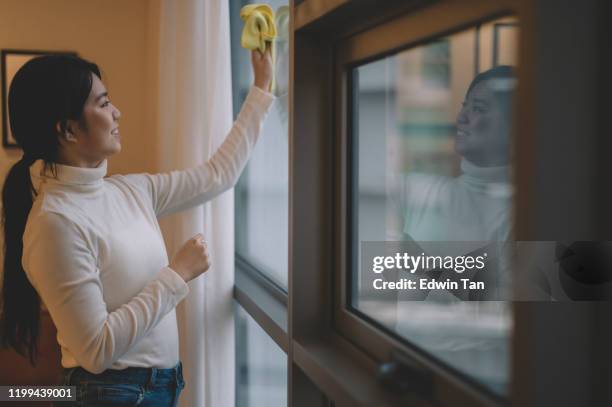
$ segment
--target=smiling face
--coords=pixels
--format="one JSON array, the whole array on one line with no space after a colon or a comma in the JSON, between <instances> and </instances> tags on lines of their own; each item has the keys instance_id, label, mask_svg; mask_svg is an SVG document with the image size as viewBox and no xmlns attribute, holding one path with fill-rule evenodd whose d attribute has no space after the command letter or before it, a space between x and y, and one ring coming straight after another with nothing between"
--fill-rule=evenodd
<instances>
[{"instance_id":1,"label":"smiling face","mask_svg":"<svg viewBox=\"0 0 612 407\"><path fill-rule=\"evenodd\" d=\"M472 88L466 98L458 115L456 124L457 130L455 142L455 149L457 153L478 166L489 166L506 165L508 161L509 145L509 119L508 114L496 98L493 91L489 85L494 78L480 82Z\"/></svg>"},{"instance_id":2,"label":"smiling face","mask_svg":"<svg viewBox=\"0 0 612 407\"><path fill-rule=\"evenodd\" d=\"M102 82L96 75L92 74L92 88L84 106L81 120L75 121L69 121L69 134L64 145L69 151L73 165L86 166L95 166L105 159L121 151L121 147L118 121L121 116L120 112L110 101L107 90Z\"/></svg>"}]
</instances>

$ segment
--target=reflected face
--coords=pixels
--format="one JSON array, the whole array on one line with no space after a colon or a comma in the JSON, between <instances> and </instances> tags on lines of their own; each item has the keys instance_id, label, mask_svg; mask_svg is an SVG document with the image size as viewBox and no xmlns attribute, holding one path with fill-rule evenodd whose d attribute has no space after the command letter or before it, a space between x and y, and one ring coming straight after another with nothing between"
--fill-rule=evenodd
<instances>
[{"instance_id":1,"label":"reflected face","mask_svg":"<svg viewBox=\"0 0 612 407\"><path fill-rule=\"evenodd\" d=\"M112 155L121 151L121 147L118 121L121 116L120 112L110 101L107 90L102 82L97 76L92 74L93 81L91 90L88 98L84 106L83 117L73 131L78 141L78 149L81 156L91 160L102 160Z\"/></svg>"},{"instance_id":2,"label":"reflected face","mask_svg":"<svg viewBox=\"0 0 612 407\"><path fill-rule=\"evenodd\" d=\"M467 96L458 115L456 125L457 129L455 143L455 149L457 153L475 164L484 166L499 165L504 165L508 162L509 140L509 119L495 98L493 92L487 84L492 80L485 80L476 85Z\"/></svg>"}]
</instances>

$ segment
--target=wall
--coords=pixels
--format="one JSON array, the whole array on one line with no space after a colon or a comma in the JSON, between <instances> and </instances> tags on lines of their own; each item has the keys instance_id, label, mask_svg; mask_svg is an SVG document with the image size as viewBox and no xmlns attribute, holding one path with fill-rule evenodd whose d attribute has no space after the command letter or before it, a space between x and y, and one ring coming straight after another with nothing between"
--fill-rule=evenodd
<instances>
[{"instance_id":1,"label":"wall","mask_svg":"<svg viewBox=\"0 0 612 407\"><path fill-rule=\"evenodd\" d=\"M156 139L147 136L151 131L152 118L150 113L151 95L146 82L150 77L148 71L149 51L155 48L148 46L147 38L152 33L148 28L149 4L147 0L0 0L0 48L47 50L63 50L76 51L81 56L98 64L102 70L103 78L114 104L118 106L122 113L121 122L123 151L109 161L109 173L153 171L155 167ZM0 149L0 175L3 180L8 166L18 159L22 153Z\"/></svg>"}]
</instances>

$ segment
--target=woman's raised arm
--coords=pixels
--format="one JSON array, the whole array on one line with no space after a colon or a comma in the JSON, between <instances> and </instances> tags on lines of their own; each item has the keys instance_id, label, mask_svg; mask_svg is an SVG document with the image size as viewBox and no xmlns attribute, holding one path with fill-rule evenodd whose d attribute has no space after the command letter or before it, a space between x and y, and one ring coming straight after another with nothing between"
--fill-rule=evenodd
<instances>
[{"instance_id":1,"label":"woman's raised arm","mask_svg":"<svg viewBox=\"0 0 612 407\"><path fill-rule=\"evenodd\" d=\"M257 87L253 86L248 94L240 112L229 133L222 144L208 161L200 166L190 169L158 174L132 174L122 177L129 183L145 191L150 196L156 215L159 217L195 206L208 201L234 186L247 162L259 136L263 121L271 104L275 97Z\"/></svg>"}]
</instances>

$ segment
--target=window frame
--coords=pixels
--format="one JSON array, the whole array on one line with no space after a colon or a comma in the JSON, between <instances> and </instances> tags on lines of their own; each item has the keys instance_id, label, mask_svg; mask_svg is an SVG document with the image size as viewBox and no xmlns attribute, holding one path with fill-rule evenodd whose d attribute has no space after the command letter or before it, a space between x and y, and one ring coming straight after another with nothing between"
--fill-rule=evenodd
<instances>
[{"instance_id":1,"label":"window frame","mask_svg":"<svg viewBox=\"0 0 612 407\"><path fill-rule=\"evenodd\" d=\"M382 327L370 318L356 310L349 310L350 291L348 285L351 280L351 247L356 237L354 233L353 204L355 198L350 177L354 175L355 168L353 160L357 141L353 136L353 114L355 95L353 72L354 67L395 53L400 50L412 48L495 19L517 13L515 1L499 2L464 1L464 2L440 2L417 13L409 13L340 41L337 46L335 62L336 90L335 98L337 123L335 140L336 202L334 217L336 230L336 277L334 311L334 321L339 332L380 363L407 360L417 365L414 373L433 380L433 389L446 389L426 396L444 403L451 403L463 400L471 405L498 405L504 401L504 397L497 395L481 384L465 376L459 371L438 361L431 355Z\"/></svg>"},{"instance_id":2,"label":"window frame","mask_svg":"<svg viewBox=\"0 0 612 407\"><path fill-rule=\"evenodd\" d=\"M290 0L289 159L289 258L286 306L237 263L235 299L288 354L288 403L289 407L420 406L441 405L413 393L399 395L382 386L377 377L380 362L388 359L393 339L360 321L369 342L362 347L338 325L337 303L344 300L337 292L343 283L339 265L339 235L344 229L337 214L342 209L336 188L341 187L340 166L346 165L346 150L338 142L345 123L336 119L346 117L339 99L345 80L338 81L337 52L359 52L337 48L347 38L399 18L418 19L433 9L447 11L434 24L416 23L410 27L415 36L414 44L470 26L475 22L510 13L518 16L521 24L519 52L518 122L514 147L521 157L521 165L515 168L517 191L514 211L522 215L515 220L517 240L541 239L557 220L558 208L585 209L583 204L560 201L564 191L540 191L535 188L534 174L545 180L547 175L538 165L543 157L549 165L564 165L570 152L548 151L539 147L542 128L559 116L559 110L543 109L541 104L552 99L546 92L554 86L553 79L540 70L541 65L562 70L566 79L574 85L583 85L587 79L573 75L571 64L559 65L559 58L596 61L600 51L610 59L604 42L595 47L574 47L563 52L543 50L555 36L562 34L567 20L577 23L571 34L609 33L611 28L601 22L603 13L592 12L595 6L585 6L591 14L579 23L574 20L575 6L553 2L469 0L389 0L382 2L347 0ZM603 405L612 399L612 393L602 385L611 378L606 357L612 352L608 346L612 331L608 322L612 303L584 304L575 308L569 303L559 305L515 303L510 401L514 406L571 405L577 400L591 400L593 405ZM440 380L434 394L449 405L505 405L507 401L491 400L468 383L439 371ZM573 226L585 223L594 236L602 240L612 224L612 216L605 203L612 202L612 192L608 192L597 205L598 222L593 223L589 213L582 214ZM611 104L601 92L574 118L582 124L602 123L602 128L610 128L605 112ZM597 165L579 170L593 178L597 174L611 174L612 160L602 153L610 149L596 148L593 152ZM574 113L571 101L566 101L556 92L563 116ZM599 147L610 146L611 141L594 137L582 142L594 142ZM387 34L383 39L373 40L367 45L372 48L394 39ZM273 317L275 305L285 317L286 326ZM580 96L591 95L593 90L585 86ZM576 371L579 375L559 374L565 370ZM418 360L419 354L414 351L408 360ZM452 14L467 4L469 10ZM547 211L551 205L557 205L556 211ZM572 137L566 132L560 136L565 139ZM568 332L567 327L583 330ZM375 348L380 341L386 348Z\"/></svg>"}]
</instances>

